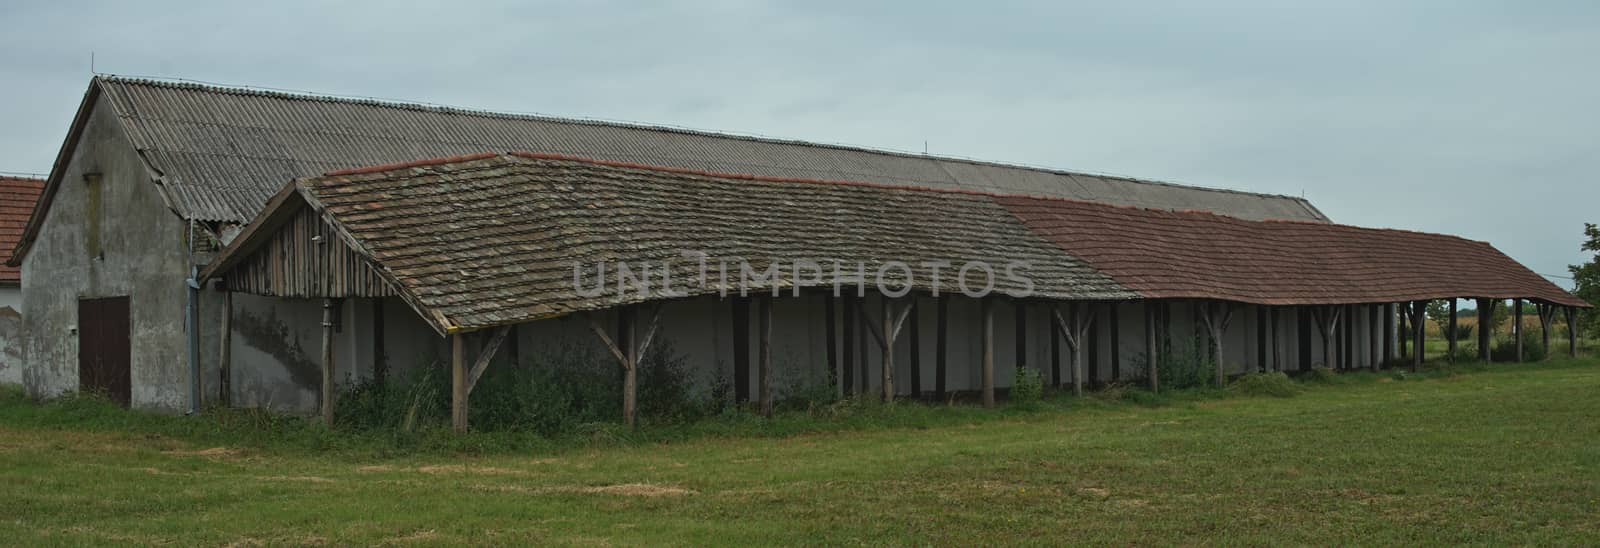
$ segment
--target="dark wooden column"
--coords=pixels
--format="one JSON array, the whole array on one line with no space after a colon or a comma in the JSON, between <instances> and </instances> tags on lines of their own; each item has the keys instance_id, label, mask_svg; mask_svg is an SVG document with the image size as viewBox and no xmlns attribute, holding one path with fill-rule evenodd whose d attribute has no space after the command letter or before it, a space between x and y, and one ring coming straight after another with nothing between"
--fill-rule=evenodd
<instances>
[{"instance_id":1,"label":"dark wooden column","mask_svg":"<svg viewBox=\"0 0 1600 548\"><path fill-rule=\"evenodd\" d=\"M1369 352L1369 369L1374 372L1379 370L1381 361L1380 352L1383 346L1380 340L1383 333L1380 329L1382 325L1381 317L1381 306L1374 304L1367 305L1369 316L1369 325L1367 331L1370 337L1368 346Z\"/></svg>"},{"instance_id":2,"label":"dark wooden column","mask_svg":"<svg viewBox=\"0 0 1600 548\"><path fill-rule=\"evenodd\" d=\"M948 296L938 296L937 301L936 352L935 356L936 394L942 402L948 397L947 388L947 346L948 324Z\"/></svg>"},{"instance_id":3,"label":"dark wooden column","mask_svg":"<svg viewBox=\"0 0 1600 548\"><path fill-rule=\"evenodd\" d=\"M843 329L842 340L842 351L841 392L849 397L858 393L855 384L856 372L856 339L858 335L857 324L858 317L857 312L858 303L856 297L846 295L843 299L842 316Z\"/></svg>"},{"instance_id":4,"label":"dark wooden column","mask_svg":"<svg viewBox=\"0 0 1600 548\"><path fill-rule=\"evenodd\" d=\"M1551 329L1551 325L1554 319L1555 306L1551 304L1541 302L1536 304L1536 310L1541 326L1541 338L1543 349L1543 360L1549 360L1551 356L1550 333Z\"/></svg>"},{"instance_id":5,"label":"dark wooden column","mask_svg":"<svg viewBox=\"0 0 1600 548\"><path fill-rule=\"evenodd\" d=\"M916 399L921 399L923 394L922 387L922 372L920 323L921 309L917 306L918 298L913 294L909 299L910 314L907 319L906 329L908 330L909 358L910 374L909 379L911 396Z\"/></svg>"},{"instance_id":6,"label":"dark wooden column","mask_svg":"<svg viewBox=\"0 0 1600 548\"><path fill-rule=\"evenodd\" d=\"M455 432L460 433L467 431L467 394L466 389L465 334L457 333L450 336L451 346L451 368L452 390L451 407L452 427Z\"/></svg>"},{"instance_id":7,"label":"dark wooden column","mask_svg":"<svg viewBox=\"0 0 1600 548\"><path fill-rule=\"evenodd\" d=\"M981 315L982 377L982 402L985 407L995 407L994 383L994 319L992 297L985 297L980 300Z\"/></svg>"},{"instance_id":8,"label":"dark wooden column","mask_svg":"<svg viewBox=\"0 0 1600 548\"><path fill-rule=\"evenodd\" d=\"M231 350L232 318L232 291L223 290L223 296L221 324L219 331L219 402L225 407L231 406L231 373L232 369Z\"/></svg>"},{"instance_id":9,"label":"dark wooden column","mask_svg":"<svg viewBox=\"0 0 1600 548\"><path fill-rule=\"evenodd\" d=\"M1093 387L1100 377L1100 360L1101 352L1099 322L1093 320L1097 319L1099 305L1095 303L1086 303L1081 306L1085 309L1082 313L1088 318L1088 332L1081 337L1084 353L1082 357L1082 367L1074 370L1079 374L1083 375L1083 384Z\"/></svg>"},{"instance_id":10,"label":"dark wooden column","mask_svg":"<svg viewBox=\"0 0 1600 548\"><path fill-rule=\"evenodd\" d=\"M1399 319L1399 334L1397 338L1399 345L1399 358L1403 359L1407 358L1410 354L1408 350L1412 331L1410 328L1412 315L1411 302L1402 302L1399 306L1400 310Z\"/></svg>"},{"instance_id":11,"label":"dark wooden column","mask_svg":"<svg viewBox=\"0 0 1600 548\"><path fill-rule=\"evenodd\" d=\"M762 416L770 417L773 413L774 403L771 337L772 331L774 298L769 295L763 295L757 300L758 312L758 335L759 339L758 350L759 367L758 371L759 401L759 411Z\"/></svg>"},{"instance_id":12,"label":"dark wooden column","mask_svg":"<svg viewBox=\"0 0 1600 548\"><path fill-rule=\"evenodd\" d=\"M827 372L826 376L830 386L834 386L837 393L842 396L843 392L838 383L839 377L838 345L836 313L836 305L837 297L823 292L822 297L824 308L825 349Z\"/></svg>"},{"instance_id":13,"label":"dark wooden column","mask_svg":"<svg viewBox=\"0 0 1600 548\"><path fill-rule=\"evenodd\" d=\"M733 382L736 402L741 403L750 401L750 371L751 367L750 354L750 298L741 296L733 298L731 304L731 322L733 338L734 368ZM619 341L619 345L626 347L632 345L631 341ZM624 337L625 331L619 331L619 339Z\"/></svg>"},{"instance_id":14,"label":"dark wooden column","mask_svg":"<svg viewBox=\"0 0 1600 548\"><path fill-rule=\"evenodd\" d=\"M1343 315L1343 326L1341 330L1344 343L1341 359L1342 366L1347 371L1355 368L1355 343L1356 339L1354 325L1355 327L1357 310L1354 305L1345 305Z\"/></svg>"},{"instance_id":15,"label":"dark wooden column","mask_svg":"<svg viewBox=\"0 0 1600 548\"><path fill-rule=\"evenodd\" d=\"M1478 351L1480 360L1486 363L1492 362L1491 346L1492 342L1491 332L1493 312L1496 301L1484 298L1477 298L1476 303L1478 330L1477 336L1478 342Z\"/></svg>"},{"instance_id":16,"label":"dark wooden column","mask_svg":"<svg viewBox=\"0 0 1600 548\"><path fill-rule=\"evenodd\" d=\"M1396 306L1392 303L1384 303L1382 307L1382 359L1377 367L1381 369L1389 361L1396 359L1395 339L1398 335L1396 328Z\"/></svg>"},{"instance_id":17,"label":"dark wooden column","mask_svg":"<svg viewBox=\"0 0 1600 548\"><path fill-rule=\"evenodd\" d=\"M381 386L387 383L388 363L385 346L385 332L384 309L382 297L372 298L371 312L373 317L372 323L373 333L373 378L375 383Z\"/></svg>"},{"instance_id":18,"label":"dark wooden column","mask_svg":"<svg viewBox=\"0 0 1600 548\"><path fill-rule=\"evenodd\" d=\"M1116 382L1121 380L1121 363L1120 350L1121 346L1120 331L1119 302L1112 302L1108 305L1108 323L1110 338L1110 381Z\"/></svg>"},{"instance_id":19,"label":"dark wooden column","mask_svg":"<svg viewBox=\"0 0 1600 548\"><path fill-rule=\"evenodd\" d=\"M1257 372L1263 372L1267 371L1269 344L1267 337L1267 331L1268 313L1266 305L1256 305L1256 336L1258 349L1257 350Z\"/></svg>"},{"instance_id":20,"label":"dark wooden column","mask_svg":"<svg viewBox=\"0 0 1600 548\"><path fill-rule=\"evenodd\" d=\"M1149 389L1153 392L1159 392L1158 371L1157 365L1159 360L1158 351L1157 314L1156 310L1157 306L1154 301L1146 300L1141 303L1144 312L1145 328L1145 343L1146 373Z\"/></svg>"},{"instance_id":21,"label":"dark wooden column","mask_svg":"<svg viewBox=\"0 0 1600 548\"><path fill-rule=\"evenodd\" d=\"M1447 360L1453 363L1457 352L1457 337L1456 333L1458 325L1458 311L1456 298L1450 298L1448 301L1449 316L1447 333L1448 351Z\"/></svg>"},{"instance_id":22,"label":"dark wooden column","mask_svg":"<svg viewBox=\"0 0 1600 548\"><path fill-rule=\"evenodd\" d=\"M1511 301L1514 311L1513 319L1514 323L1513 336L1515 340L1515 361L1519 363L1524 362L1523 336L1523 326L1522 299L1516 298Z\"/></svg>"},{"instance_id":23,"label":"dark wooden column","mask_svg":"<svg viewBox=\"0 0 1600 548\"><path fill-rule=\"evenodd\" d=\"M1414 347L1412 365L1413 372L1419 372L1426 355L1424 322L1426 321L1426 301L1414 301L1413 306L1413 313L1410 319L1414 333Z\"/></svg>"},{"instance_id":24,"label":"dark wooden column","mask_svg":"<svg viewBox=\"0 0 1600 548\"><path fill-rule=\"evenodd\" d=\"M1205 329L1208 338L1211 342L1212 357L1214 361L1216 386L1220 388L1226 386L1226 378L1224 348L1224 342L1227 328L1231 320L1233 309L1231 303L1225 301L1211 302L1202 301L1197 303L1200 313L1199 317Z\"/></svg>"},{"instance_id":25,"label":"dark wooden column","mask_svg":"<svg viewBox=\"0 0 1600 548\"><path fill-rule=\"evenodd\" d=\"M1296 314L1298 327L1296 336L1299 358L1299 371L1310 371L1313 359L1312 336L1312 326L1313 307L1307 306L1301 306L1296 308Z\"/></svg>"},{"instance_id":26,"label":"dark wooden column","mask_svg":"<svg viewBox=\"0 0 1600 548\"><path fill-rule=\"evenodd\" d=\"M1271 340L1270 370L1275 371L1283 371L1283 361L1281 325L1281 307L1272 306L1269 312L1269 336Z\"/></svg>"},{"instance_id":27,"label":"dark wooden column","mask_svg":"<svg viewBox=\"0 0 1600 548\"><path fill-rule=\"evenodd\" d=\"M1013 367L1027 367L1029 364L1027 350L1027 305L1025 301L1019 299L1012 300L1014 311L1015 349L1014 358L1014 364L1009 364Z\"/></svg>"},{"instance_id":28,"label":"dark wooden column","mask_svg":"<svg viewBox=\"0 0 1600 548\"><path fill-rule=\"evenodd\" d=\"M1061 352L1060 343L1062 338L1057 335L1056 330L1052 329L1049 339L1051 376L1051 381L1052 385L1059 388L1063 386L1060 356Z\"/></svg>"}]
</instances>

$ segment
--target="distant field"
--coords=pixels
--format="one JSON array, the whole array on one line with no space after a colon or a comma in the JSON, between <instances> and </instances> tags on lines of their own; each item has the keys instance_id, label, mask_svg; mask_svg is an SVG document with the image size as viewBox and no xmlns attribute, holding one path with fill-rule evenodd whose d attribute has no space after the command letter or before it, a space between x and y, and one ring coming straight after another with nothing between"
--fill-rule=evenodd
<instances>
[{"instance_id":1,"label":"distant field","mask_svg":"<svg viewBox=\"0 0 1600 548\"><path fill-rule=\"evenodd\" d=\"M1300 394L1286 398L1195 393L1153 408L1107 397L1054 401L1038 412L925 409L909 403L881 412L907 426L770 438L709 438L643 446L579 447L542 453L416 454L383 457L360 451L320 451L263 444L215 446L141 430L117 431L115 411L70 406L40 408L11 392L0 404L0 543L24 545L133 544L639 544L1195 544L1600 544L1600 360L1588 359L1537 365L1503 365L1457 374L1347 374L1325 383L1297 382ZM82 421L86 428L59 427L63 418Z\"/></svg>"}]
</instances>

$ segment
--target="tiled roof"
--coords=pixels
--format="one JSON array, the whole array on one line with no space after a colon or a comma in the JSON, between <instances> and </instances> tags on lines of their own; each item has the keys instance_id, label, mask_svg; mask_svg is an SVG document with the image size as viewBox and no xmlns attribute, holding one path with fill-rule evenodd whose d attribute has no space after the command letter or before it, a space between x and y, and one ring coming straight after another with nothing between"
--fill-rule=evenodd
<instances>
[{"instance_id":1,"label":"tiled roof","mask_svg":"<svg viewBox=\"0 0 1600 548\"><path fill-rule=\"evenodd\" d=\"M968 191L712 173L538 154L505 155L486 154L348 170L296 181L281 192L306 199L274 202L315 206L439 331L469 330L665 298L664 293L586 296L573 289L574 265L591 276L596 262L658 265L672 260L674 286L693 294L716 293L718 260L748 259L760 271L774 258L786 265L777 286L816 284L810 276L792 277L793 259L861 261L869 274L889 260L912 265L916 290L930 291L932 274L923 261L1028 262L1034 297L1064 300L1109 300L1147 298L1211 298L1263 304L1332 304L1460 297L1523 297L1579 306L1587 306L1486 244L1448 236L1304 222L1242 220L1206 213L1151 210L1048 197L1004 196ZM252 224L207 270L206 276L224 273L246 255L259 235ZM705 252L711 263L711 284L697 287L698 263L683 251ZM1021 285L999 276L1001 293L1020 294ZM949 267L945 267L940 290L955 292Z\"/></svg>"},{"instance_id":2,"label":"tiled roof","mask_svg":"<svg viewBox=\"0 0 1600 548\"><path fill-rule=\"evenodd\" d=\"M473 111L429 106L101 76L91 86L91 92L105 95L143 158L163 180L162 189L181 217L208 221L247 222L286 181L339 169L487 151L522 150L717 172L818 179L837 179L1002 193L1052 195L1155 208L1186 208L1212 210L1240 217L1327 220L1302 198L1205 188L933 156L640 125Z\"/></svg>"},{"instance_id":3,"label":"tiled roof","mask_svg":"<svg viewBox=\"0 0 1600 548\"><path fill-rule=\"evenodd\" d=\"M45 180L32 178L0 177L0 253L8 257L20 239L44 185ZM19 267L0 266L0 283L14 284L22 281Z\"/></svg>"},{"instance_id":4,"label":"tiled roof","mask_svg":"<svg viewBox=\"0 0 1600 548\"><path fill-rule=\"evenodd\" d=\"M1504 298L1533 298L1564 305L1587 306L1584 302L1485 243L1452 236L1408 231L1286 221L1248 221L1204 212L1155 210L1107 206L1073 201L1002 197L996 199L1037 233L1121 283L1150 298L1203 298L1276 305L1392 302L1463 297Z\"/></svg>"},{"instance_id":5,"label":"tiled roof","mask_svg":"<svg viewBox=\"0 0 1600 548\"><path fill-rule=\"evenodd\" d=\"M614 265L607 274L614 282L615 261L655 265L673 261L672 277L690 294L715 293L719 283L717 261L748 259L758 272L775 259L782 265L780 287L797 283L792 271L795 260L842 261L849 272L859 260L871 276L887 261L903 261L913 269L914 288L931 292L933 275L923 261L948 261L939 284L943 292L957 292L953 269L972 260L995 265L999 292L1019 293L1023 286L1004 277L1003 264L1027 260L1035 296L1063 299L1125 299L1137 296L1031 233L988 196L855 184L825 184L756 177L715 176L536 155L491 155L449 163L345 172L301 181L306 191L380 266L381 270L448 329L472 329L662 298L662 294L588 297L577 294L572 281L576 264L592 272L597 260ZM686 283L699 277L699 263L682 252L703 252L711 259L710 285ZM801 275L798 285L817 285L810 274ZM736 284L739 272L729 271L729 284ZM974 286L985 277L974 273Z\"/></svg>"}]
</instances>

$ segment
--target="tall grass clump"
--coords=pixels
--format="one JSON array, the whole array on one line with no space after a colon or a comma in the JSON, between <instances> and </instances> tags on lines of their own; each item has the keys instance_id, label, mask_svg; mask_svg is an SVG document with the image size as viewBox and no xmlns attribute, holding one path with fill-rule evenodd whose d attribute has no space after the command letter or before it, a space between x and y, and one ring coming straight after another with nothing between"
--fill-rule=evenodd
<instances>
[{"instance_id":1,"label":"tall grass clump","mask_svg":"<svg viewBox=\"0 0 1600 548\"><path fill-rule=\"evenodd\" d=\"M1008 393L1010 405L1015 408L1025 410L1033 410L1039 407L1043 397L1043 383L1039 370L1018 365L1015 370L1013 383Z\"/></svg>"},{"instance_id":2,"label":"tall grass clump","mask_svg":"<svg viewBox=\"0 0 1600 548\"><path fill-rule=\"evenodd\" d=\"M1542 361L1546 355L1546 350L1543 346L1542 338L1535 329L1525 329L1522 334L1523 356L1524 361ZM1491 349L1492 359L1497 362L1516 361L1516 337L1510 334L1497 338Z\"/></svg>"},{"instance_id":3,"label":"tall grass clump","mask_svg":"<svg viewBox=\"0 0 1600 548\"><path fill-rule=\"evenodd\" d=\"M1274 371L1275 372L1253 373L1244 375L1234 380L1228 387L1229 392L1242 395L1253 396L1292 397L1300 392L1301 386L1293 381L1284 372Z\"/></svg>"},{"instance_id":4,"label":"tall grass clump","mask_svg":"<svg viewBox=\"0 0 1600 548\"><path fill-rule=\"evenodd\" d=\"M1159 355L1156 366L1159 383L1163 389L1178 389L1214 387L1216 370L1204 339L1197 337L1183 341L1174 341L1168 345L1167 351ZM1149 356L1141 355L1132 360L1136 371L1142 375L1148 370ZM1147 383L1147 376L1141 376L1140 383Z\"/></svg>"}]
</instances>

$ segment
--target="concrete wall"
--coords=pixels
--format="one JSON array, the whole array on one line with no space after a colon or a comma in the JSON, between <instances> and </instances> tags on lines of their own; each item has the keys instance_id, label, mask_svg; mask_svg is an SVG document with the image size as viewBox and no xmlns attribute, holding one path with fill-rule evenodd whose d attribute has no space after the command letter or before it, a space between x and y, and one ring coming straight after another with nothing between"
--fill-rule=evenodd
<instances>
[{"instance_id":1,"label":"concrete wall","mask_svg":"<svg viewBox=\"0 0 1600 548\"><path fill-rule=\"evenodd\" d=\"M151 178L102 98L87 123L80 141L63 172L54 201L23 264L23 308L30 312L22 318L25 368L21 378L32 394L43 397L78 389L77 301L82 298L130 297L132 403L135 407L180 410L188 404L187 361L184 324L186 292L184 281L188 274L187 225L168 209ZM102 256L91 257L86 246L89 216L97 213ZM83 176L86 172L102 174L98 212L91 207ZM214 296L202 304L201 324L215 337L218 302ZM215 344L206 356L206 366L215 369Z\"/></svg>"},{"instance_id":2,"label":"concrete wall","mask_svg":"<svg viewBox=\"0 0 1600 548\"><path fill-rule=\"evenodd\" d=\"M21 312L22 308L20 286L0 286L0 384L22 384L23 349Z\"/></svg>"}]
</instances>

